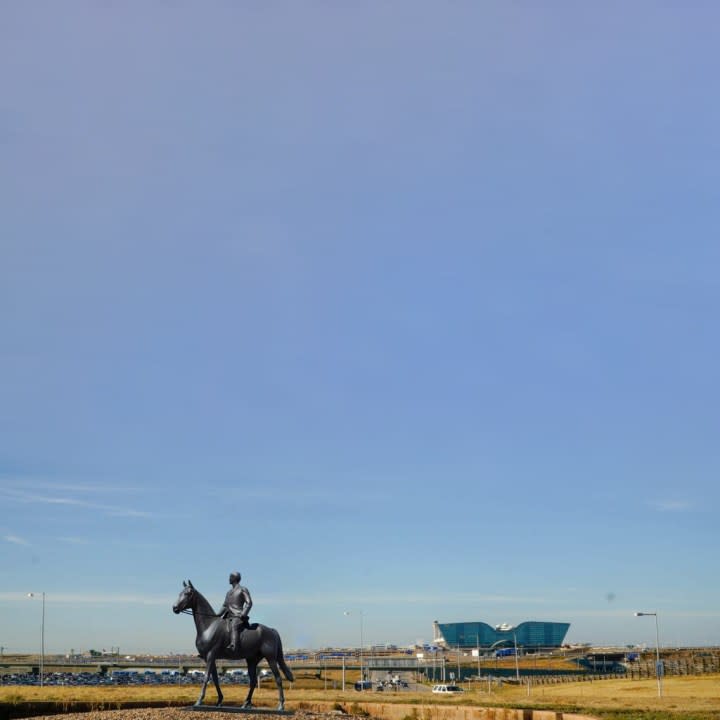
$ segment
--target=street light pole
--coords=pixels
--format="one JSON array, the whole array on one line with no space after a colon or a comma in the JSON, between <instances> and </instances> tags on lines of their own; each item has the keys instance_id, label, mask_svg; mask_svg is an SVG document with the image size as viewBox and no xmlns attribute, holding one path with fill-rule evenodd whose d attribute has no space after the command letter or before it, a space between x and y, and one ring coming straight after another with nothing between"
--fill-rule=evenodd
<instances>
[{"instance_id":1,"label":"street light pole","mask_svg":"<svg viewBox=\"0 0 720 720\"><path fill-rule=\"evenodd\" d=\"M363 635L363 610L359 611L360 621L360 649L359 654L360 674L361 680L364 680L363 661L363 648L364 644Z\"/></svg>"},{"instance_id":2,"label":"street light pole","mask_svg":"<svg viewBox=\"0 0 720 720\"><path fill-rule=\"evenodd\" d=\"M515 664L516 672L516 679L519 685L520 681L517 640L516 632L517 628L516 626L508 625L499 625L495 627L496 631L513 631L514 643Z\"/></svg>"},{"instance_id":3,"label":"street light pole","mask_svg":"<svg viewBox=\"0 0 720 720\"><path fill-rule=\"evenodd\" d=\"M44 630L45 624L45 592L43 591L41 595L42 599L41 631L41 645L40 668L40 686L43 687L44 683L44 668L45 646L44 636L45 632ZM29 598L35 598L35 593L31 592L27 594Z\"/></svg>"},{"instance_id":4,"label":"street light pole","mask_svg":"<svg viewBox=\"0 0 720 720\"><path fill-rule=\"evenodd\" d=\"M656 673L657 681L658 697L662 697L663 692L662 685L662 668L660 660L660 648L659 633L658 612L635 612L635 617L652 616L655 618L656 639Z\"/></svg>"},{"instance_id":5,"label":"street light pole","mask_svg":"<svg viewBox=\"0 0 720 720\"><path fill-rule=\"evenodd\" d=\"M364 642L363 635L363 616L364 614L362 610L357 611L359 616L360 624L360 643L359 654L360 676L361 686L360 684L361 691L364 687L363 682L364 678L363 673L363 646ZM347 616L351 616L351 611L346 611L343 613Z\"/></svg>"}]
</instances>

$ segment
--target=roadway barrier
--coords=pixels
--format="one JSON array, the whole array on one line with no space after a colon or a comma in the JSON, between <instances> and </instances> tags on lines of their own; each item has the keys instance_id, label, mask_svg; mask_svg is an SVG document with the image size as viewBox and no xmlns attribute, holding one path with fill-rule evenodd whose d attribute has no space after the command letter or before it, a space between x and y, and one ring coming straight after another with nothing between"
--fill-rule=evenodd
<instances>
[{"instance_id":1,"label":"roadway barrier","mask_svg":"<svg viewBox=\"0 0 720 720\"><path fill-rule=\"evenodd\" d=\"M491 707L461 706L438 704L407 704L362 702L344 703L344 712L356 714L360 711L366 713L375 720L448 720L598 720L592 716L547 710L527 709L517 709L502 707ZM337 711L337 704L316 702L286 702L287 709L300 709L323 713Z\"/></svg>"}]
</instances>

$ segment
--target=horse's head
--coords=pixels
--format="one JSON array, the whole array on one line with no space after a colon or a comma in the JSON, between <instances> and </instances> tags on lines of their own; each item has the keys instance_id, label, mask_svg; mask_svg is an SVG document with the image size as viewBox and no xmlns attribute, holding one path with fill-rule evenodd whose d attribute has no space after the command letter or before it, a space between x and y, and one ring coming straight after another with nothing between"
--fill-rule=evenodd
<instances>
[{"instance_id":1,"label":"horse's head","mask_svg":"<svg viewBox=\"0 0 720 720\"><path fill-rule=\"evenodd\" d=\"M180 593L176 602L173 606L173 613L178 614L186 609L190 609L194 606L195 593L195 589L189 579L187 582L183 581L183 588Z\"/></svg>"}]
</instances>

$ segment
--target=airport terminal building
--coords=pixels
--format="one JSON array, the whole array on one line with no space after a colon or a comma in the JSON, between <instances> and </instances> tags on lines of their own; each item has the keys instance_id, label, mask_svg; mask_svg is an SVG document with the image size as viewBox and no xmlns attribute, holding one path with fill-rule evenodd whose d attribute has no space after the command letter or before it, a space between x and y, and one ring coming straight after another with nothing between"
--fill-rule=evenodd
<instances>
[{"instance_id":1,"label":"airport terminal building","mask_svg":"<svg viewBox=\"0 0 720 720\"><path fill-rule=\"evenodd\" d=\"M536 621L527 621L514 626L504 624L495 626L482 622L440 623L436 621L433 624L434 635L433 642L441 647L452 648L472 648L489 650L501 647L513 647L516 643L518 648L538 650L557 648L561 647L571 623Z\"/></svg>"}]
</instances>

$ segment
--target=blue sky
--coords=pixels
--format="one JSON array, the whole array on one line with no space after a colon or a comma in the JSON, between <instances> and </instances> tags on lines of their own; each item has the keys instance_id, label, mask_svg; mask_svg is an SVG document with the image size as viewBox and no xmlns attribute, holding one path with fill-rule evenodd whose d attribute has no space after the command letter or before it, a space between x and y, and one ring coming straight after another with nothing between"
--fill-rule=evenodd
<instances>
[{"instance_id":1,"label":"blue sky","mask_svg":"<svg viewBox=\"0 0 720 720\"><path fill-rule=\"evenodd\" d=\"M634 610L658 610L663 644L720 644L720 587L717 570L720 445L719 340L720 106L716 31L720 10L715 3L395 2L100 3L5 4L0 11L0 329L0 642L9 652L38 649L40 605L26 594L46 592L46 645L50 652L117 646L126 651L193 651L193 624L169 611L186 577L218 607L231 570L239 569L255 600L253 618L279 628L287 647L357 644L362 610L365 642L405 644L432 637L432 621L570 621L569 642L654 644L654 623L633 617Z\"/></svg>"}]
</instances>

